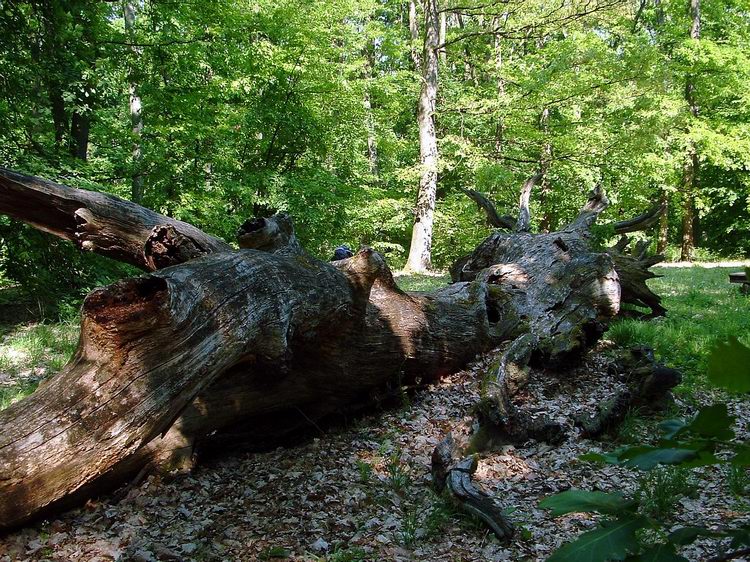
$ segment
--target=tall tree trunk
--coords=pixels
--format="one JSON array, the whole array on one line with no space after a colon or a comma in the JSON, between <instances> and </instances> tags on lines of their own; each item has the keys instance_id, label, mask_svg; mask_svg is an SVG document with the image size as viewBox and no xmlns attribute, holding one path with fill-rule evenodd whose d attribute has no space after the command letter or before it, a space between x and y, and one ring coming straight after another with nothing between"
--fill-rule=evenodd
<instances>
[{"instance_id":1,"label":"tall tree trunk","mask_svg":"<svg viewBox=\"0 0 750 562\"><path fill-rule=\"evenodd\" d=\"M694 199L699 179L700 164L696 144L692 138L688 137L683 179L683 203L681 261L691 261L695 245L694 225L695 219ZM685 99L689 109L690 115L693 120L698 117L699 110L696 98L694 76L689 72L686 77L685 92ZM696 41L700 39L701 20L700 15L700 0L689 0L689 11L691 18L690 38ZM691 126L688 126L687 135L691 135Z\"/></svg>"},{"instance_id":2,"label":"tall tree trunk","mask_svg":"<svg viewBox=\"0 0 750 562\"><path fill-rule=\"evenodd\" d=\"M131 199L138 204L142 201L144 189L144 180L141 168L142 164L142 135L143 127L142 104L137 81L135 68L141 53L137 47L133 46L131 52L133 59L130 64L128 76L129 88L129 109L133 142L131 155L133 170L131 178ZM125 0L123 7L125 28L127 34L133 44L135 37L136 6L134 0Z\"/></svg>"},{"instance_id":3,"label":"tall tree trunk","mask_svg":"<svg viewBox=\"0 0 750 562\"><path fill-rule=\"evenodd\" d=\"M552 144L548 140L549 130L549 108L546 107L542 110L539 122L539 126L544 137L540 155L539 172L541 176L540 187L540 195L539 200L542 211L542 219L540 225L540 231L545 233L551 231L553 220L553 215L550 200L551 186L548 175L548 172L552 162L553 154Z\"/></svg>"},{"instance_id":4,"label":"tall tree trunk","mask_svg":"<svg viewBox=\"0 0 750 562\"><path fill-rule=\"evenodd\" d=\"M440 45L439 52L439 57L442 64L445 65L447 62L447 49L444 45L446 39L447 31L447 19L446 12L442 11L439 14L440 20L438 44Z\"/></svg>"},{"instance_id":5,"label":"tall tree trunk","mask_svg":"<svg viewBox=\"0 0 750 562\"><path fill-rule=\"evenodd\" d=\"M85 107L89 95L85 95L78 99L78 108L73 111L71 122L71 139L70 154L78 159L86 161L87 160L90 129L90 109ZM86 92L89 92L87 87Z\"/></svg>"},{"instance_id":6,"label":"tall tree trunk","mask_svg":"<svg viewBox=\"0 0 750 562\"><path fill-rule=\"evenodd\" d=\"M408 21L411 44L410 52L414 68L417 73L422 73L422 60L418 46L419 34L419 27L416 0L409 0L408 7Z\"/></svg>"},{"instance_id":7,"label":"tall tree trunk","mask_svg":"<svg viewBox=\"0 0 750 562\"><path fill-rule=\"evenodd\" d=\"M498 104L497 119L495 133L495 150L497 159L502 156L504 139L504 134L505 128L500 107L504 100L506 91L504 78L502 74L503 66L504 62L502 48L502 40L499 34L494 34L495 69L497 74L497 96ZM492 21L492 25L493 29L498 28L499 17L495 17Z\"/></svg>"},{"instance_id":8,"label":"tall tree trunk","mask_svg":"<svg viewBox=\"0 0 750 562\"><path fill-rule=\"evenodd\" d=\"M437 0L424 0L425 30L422 82L417 115L420 145L421 176L415 212L415 217L410 248L406 266L407 270L415 272L427 272L431 267L431 252L435 204L436 205L438 152L435 122L435 110L438 86L438 70L439 22Z\"/></svg>"},{"instance_id":9,"label":"tall tree trunk","mask_svg":"<svg viewBox=\"0 0 750 562\"><path fill-rule=\"evenodd\" d=\"M367 152L371 175L376 178L379 176L379 167L375 121L372 109L370 94L370 87L373 77L375 58L374 50L376 47L374 42L365 48L365 63L364 75L363 104L365 112L365 125L367 133Z\"/></svg>"}]
</instances>

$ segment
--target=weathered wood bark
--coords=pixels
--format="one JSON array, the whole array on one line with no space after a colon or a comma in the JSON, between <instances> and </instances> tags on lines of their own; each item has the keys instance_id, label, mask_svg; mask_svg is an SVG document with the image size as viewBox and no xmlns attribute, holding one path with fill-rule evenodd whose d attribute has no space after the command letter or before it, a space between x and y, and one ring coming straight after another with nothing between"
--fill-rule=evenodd
<instances>
[{"instance_id":1,"label":"weathered wood bark","mask_svg":"<svg viewBox=\"0 0 750 562\"><path fill-rule=\"evenodd\" d=\"M149 271L184 261L184 255L174 260L171 255L189 253L191 258L211 252L231 250L231 246L224 241L206 234L192 225L159 214L136 204L108 194L77 189L0 168L0 213L16 218L37 228L73 242L81 249L95 252ZM170 227L175 234L168 244L156 244L152 237L159 240L165 237L164 227ZM166 252L157 258L152 252Z\"/></svg>"},{"instance_id":2,"label":"weathered wood bark","mask_svg":"<svg viewBox=\"0 0 750 562\"><path fill-rule=\"evenodd\" d=\"M472 254L459 258L450 268L452 281L464 281L476 278L477 273L492 264L500 264L509 259L515 264L518 256L512 248L521 249L532 264L553 263L555 253L560 251L567 252L572 249L573 255L593 256L588 239L589 229L608 205L608 200L601 190L597 188L574 221L558 232L535 234L527 234L530 227L529 200L532 189L543 176L539 173L525 182L521 191L518 221L512 234L497 231L484 240ZM616 282L620 288L620 299L621 303L651 307L651 316L663 316L666 311L660 304L661 298L651 291L646 284L647 280L657 276L648 269L663 259L661 255L647 256L644 248L630 256L623 253L629 242L624 236L619 243L605 251L611 260L617 276ZM665 208L659 204L633 219L616 222L614 226L615 233L625 234L648 228L657 223ZM489 223L497 228L510 230L512 222L500 216L493 203L480 193L464 190L487 215ZM577 263L569 270L578 273L583 264ZM544 256L544 261L539 260L539 256ZM504 255L510 251L510 258Z\"/></svg>"},{"instance_id":3,"label":"weathered wood bark","mask_svg":"<svg viewBox=\"0 0 750 562\"><path fill-rule=\"evenodd\" d=\"M428 380L458 369L479 352L488 351L506 339L528 343L528 354L552 365L565 363L593 342L619 307L620 288L610 255L590 251L585 234L607 201L599 190L565 231L544 235L496 233L483 242L461 272L467 279L430 294L408 294L398 289L381 255L365 247L351 258L328 264L306 254L294 235L290 218L285 215L247 220L238 231L240 251L187 225L111 196L78 190L5 171L0 173L0 210L98 253L136 264L152 273L93 291L83 303L80 345L69 365L31 396L0 413L0 529L11 528L41 514L95 494L150 465L170 470L192 466L196 452L249 441L265 442L331 414L351 411L369 404L388 387Z\"/></svg>"},{"instance_id":4,"label":"weathered wood bark","mask_svg":"<svg viewBox=\"0 0 750 562\"><path fill-rule=\"evenodd\" d=\"M432 454L431 467L433 486L439 494L447 492L460 507L467 512L480 518L502 542L512 538L515 532L513 525L505 518L502 507L496 499L474 486L471 478L477 468L477 459L473 456L466 457L460 460L454 458L456 447L450 432L435 448Z\"/></svg>"}]
</instances>

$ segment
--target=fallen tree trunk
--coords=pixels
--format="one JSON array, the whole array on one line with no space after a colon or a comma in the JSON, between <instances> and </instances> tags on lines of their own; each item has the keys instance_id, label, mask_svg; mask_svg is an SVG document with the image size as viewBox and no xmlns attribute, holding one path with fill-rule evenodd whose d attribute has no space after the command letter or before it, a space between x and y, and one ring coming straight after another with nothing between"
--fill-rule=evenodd
<instances>
[{"instance_id":1,"label":"fallen tree trunk","mask_svg":"<svg viewBox=\"0 0 750 562\"><path fill-rule=\"evenodd\" d=\"M353 257L328 264L306 254L295 237L289 216L245 221L238 234L239 252L189 226L108 196L98 196L9 172L0 173L0 210L67 239L88 241L86 248L155 271L90 293L83 304L80 345L69 365L29 397L0 413L0 528L10 529L46 512L94 495L149 465L169 470L192 466L196 450L256 439L268 440L333 413L350 411L371 403L383 389L431 379L458 369L478 353L494 348L500 341L530 338L529 355L551 364L565 364L594 342L620 306L620 286L610 255L589 250L587 231L607 201L596 191L573 224L561 232L542 235L523 233L493 239L493 262L470 261L472 281L459 282L431 294L408 294L398 289L382 256L365 247ZM78 218L90 212L97 227L80 236ZM35 197L36 215L26 211L18 198ZM115 244L119 229L127 230L128 243Z\"/></svg>"}]
</instances>

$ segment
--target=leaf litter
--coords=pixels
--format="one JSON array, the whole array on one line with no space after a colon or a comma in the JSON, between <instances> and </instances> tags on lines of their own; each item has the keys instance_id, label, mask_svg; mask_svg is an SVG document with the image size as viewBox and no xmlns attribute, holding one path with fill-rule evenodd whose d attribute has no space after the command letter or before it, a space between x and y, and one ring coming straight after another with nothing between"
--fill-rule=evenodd
<instances>
[{"instance_id":1,"label":"leaf litter","mask_svg":"<svg viewBox=\"0 0 750 562\"><path fill-rule=\"evenodd\" d=\"M189 474L165 478L150 476L145 481L0 539L0 561L158 561L288 560L309 562L402 561L543 561L559 546L596 526L598 515L575 513L555 518L537 506L544 497L571 488L635 494L641 473L621 467L595 465L578 460L582 454L612 448L613 442L582 439L572 419L577 415L596 412L596 406L611 396L618 383L609 373L605 341L577 368L562 375L537 370L519 399L566 427L569 438L557 447L532 441L522 446L504 446L481 456L474 480L503 504L519 532L509 544L501 544L480 522L461 512L431 490L430 461L433 448L449 431L465 444L476 429L472 411L479 399L482 381L495 361L496 354L484 355L467 368L404 397L402 407L380 410L327 429L325 435L301 440L297 445L264 452L231 456L200 466ZM696 494L681 498L668 516L675 527L700 524L715 528L750 523L750 503L746 496L730 494L724 469L713 466L693 470ZM702 539L680 552L691 561L706 560L722 546L712 539ZM729 401L730 413L737 417L738 438L747 439L750 420L746 400ZM696 407L676 400L681 416L690 415Z\"/></svg>"}]
</instances>

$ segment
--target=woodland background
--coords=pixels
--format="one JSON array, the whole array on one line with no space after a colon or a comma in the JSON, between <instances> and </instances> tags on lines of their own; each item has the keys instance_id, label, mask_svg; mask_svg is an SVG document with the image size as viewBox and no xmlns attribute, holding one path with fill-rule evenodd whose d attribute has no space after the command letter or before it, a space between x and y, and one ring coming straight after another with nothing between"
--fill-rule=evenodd
<instances>
[{"instance_id":1,"label":"woodland background","mask_svg":"<svg viewBox=\"0 0 750 562\"><path fill-rule=\"evenodd\" d=\"M81 187L112 192L230 240L246 217L283 210L293 215L303 245L324 258L340 243L372 245L399 268L406 260L421 172L417 117L425 23L424 4L391 0L280 0L99 2L76 0L0 0L0 165ZM536 172L544 173L531 204L534 227L553 230L571 220L592 186L601 181L613 203L606 216L611 221L630 217L660 201L668 206L653 243L671 259L750 256L750 3L746 0L639 0L442 0L439 4L439 76L434 121L439 153L433 267L443 268L475 247L488 231L483 215L461 189L477 189L508 211L516 207L521 183ZM0 221L2 271L55 313L92 287L128 273L123 268L2 217ZM605 225L596 232L603 242L611 236Z\"/></svg>"}]
</instances>

